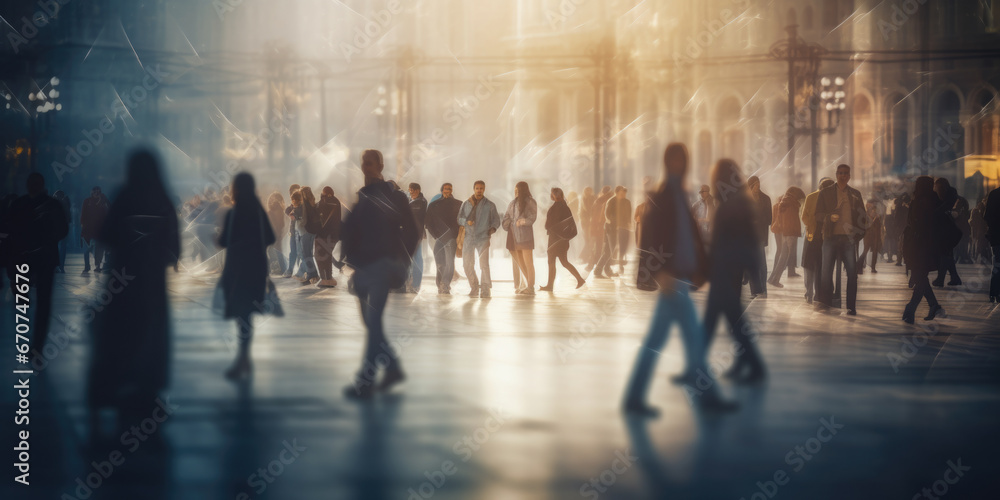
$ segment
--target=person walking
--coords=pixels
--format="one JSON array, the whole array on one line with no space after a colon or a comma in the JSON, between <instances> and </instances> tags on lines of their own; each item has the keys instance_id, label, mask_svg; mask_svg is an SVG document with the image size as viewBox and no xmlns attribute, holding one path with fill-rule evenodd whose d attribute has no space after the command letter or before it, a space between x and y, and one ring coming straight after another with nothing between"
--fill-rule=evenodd
<instances>
[{"instance_id":1,"label":"person walking","mask_svg":"<svg viewBox=\"0 0 1000 500\"><path fill-rule=\"evenodd\" d=\"M991 191L987 197L982 216L987 226L985 237L992 249L993 267L989 290L990 303L1000 303L1000 187Z\"/></svg>"},{"instance_id":2,"label":"person walking","mask_svg":"<svg viewBox=\"0 0 1000 500\"><path fill-rule=\"evenodd\" d=\"M858 259L857 268L859 275L864 273L864 266L867 255L871 250L872 254L870 268L872 273L877 273L876 266L877 260L882 248L882 242L883 226L882 219L878 214L876 202L871 199L866 206L867 211L866 230L863 240L863 249Z\"/></svg>"},{"instance_id":3,"label":"person walking","mask_svg":"<svg viewBox=\"0 0 1000 500\"><path fill-rule=\"evenodd\" d=\"M754 204L754 225L758 234L757 244L761 247L761 251L754 254L761 260L756 268L760 273L758 285L754 286L754 281L745 276L744 282L750 284L750 291L753 297L767 298L767 273L766 250L769 239L769 229L773 221L772 215L772 205L770 197L761 191L760 179L756 176L750 176L747 181Z\"/></svg>"},{"instance_id":4,"label":"person walking","mask_svg":"<svg viewBox=\"0 0 1000 500\"><path fill-rule=\"evenodd\" d=\"M457 217L457 222L464 232L463 253L463 264L470 287L470 297L490 298L492 284L489 265L489 253L491 237L501 225L501 220L494 203L485 196L485 181L477 180L474 184L474 194L462 204ZM477 279L475 271L475 263L477 254L481 270L481 279Z\"/></svg>"},{"instance_id":5,"label":"person walking","mask_svg":"<svg viewBox=\"0 0 1000 500\"><path fill-rule=\"evenodd\" d=\"M815 209L819 194L824 189L835 184L830 177L825 177L820 180L818 189L807 196L803 205L801 219L805 227L806 238L803 244L802 266L804 270L805 296L807 304L812 304L814 299L819 297L819 290L821 285L822 267L822 224L815 218Z\"/></svg>"},{"instance_id":6,"label":"person walking","mask_svg":"<svg viewBox=\"0 0 1000 500\"><path fill-rule=\"evenodd\" d=\"M700 287L705 281L707 269L707 258L696 223L689 210L688 199L683 186L688 167L688 155L686 147L679 143L672 143L665 149L664 160L666 180L659 190L654 194L645 215L643 237L639 252L662 263L655 271L655 280L659 286L659 294L650 326L637 357L626 387L623 405L624 411L632 415L655 417L660 413L646 402L646 396L661 352L673 323L678 321L684 343L687 372L699 374L706 382L687 392L702 409L731 411L737 406L722 401L718 396L717 387L705 363L704 333L689 294L690 289Z\"/></svg>"},{"instance_id":7,"label":"person walking","mask_svg":"<svg viewBox=\"0 0 1000 500\"><path fill-rule=\"evenodd\" d=\"M425 221L425 228L435 240L434 245L434 255L436 270L436 275L435 279L439 294L450 294L451 285L455 272L455 261L457 246L457 237L459 230L458 215L463 203L453 197L453 187L451 183L443 183L440 193L441 197L428 205Z\"/></svg>"},{"instance_id":8,"label":"person walking","mask_svg":"<svg viewBox=\"0 0 1000 500\"><path fill-rule=\"evenodd\" d=\"M745 383L755 383L767 376L763 361L754 341L748 334L751 330L741 299L742 277L749 274L751 280L759 279L760 273L754 268L760 264L760 257L754 254L761 251L753 223L753 202L749 194L740 169L732 159L720 159L711 173L712 185L717 186L717 199L721 200L717 210L709 250L709 279L711 283L704 320L705 344L704 353L709 351L720 315L724 315L729 324L734 343L732 350L736 355L733 366L723 375ZM787 193L783 198L795 200L798 193ZM694 383L696 374L687 374L688 383ZM797 223L798 212L796 208L794 215ZM788 213L781 213L780 217L786 217Z\"/></svg>"},{"instance_id":9,"label":"person walking","mask_svg":"<svg viewBox=\"0 0 1000 500\"><path fill-rule=\"evenodd\" d=\"M794 265L788 265L795 257L798 241L802 231L799 215L802 202L805 198L805 193L799 188L791 185L775 206L777 215L772 226L779 248L777 252L774 267L767 283L777 288L784 288L780 281L783 272L788 268L789 278L793 276Z\"/></svg>"},{"instance_id":10,"label":"person walking","mask_svg":"<svg viewBox=\"0 0 1000 500\"><path fill-rule=\"evenodd\" d=\"M109 205L99 186L94 186L89 197L85 199L82 205L80 217L81 231L81 237L84 249L84 266L83 274L91 272L90 254L94 254L94 270L98 273L102 271L102 262L104 258L104 250L103 245L97 241L96 237L101 231L109 209Z\"/></svg>"},{"instance_id":11,"label":"person walking","mask_svg":"<svg viewBox=\"0 0 1000 500\"><path fill-rule=\"evenodd\" d=\"M570 208L565 201L562 189L555 187L551 191L550 196L553 202L546 215L545 227L548 237L547 255L548 259L548 277L547 284L541 287L540 291L553 291L556 272L556 259L577 279L576 289L582 287L585 281L573 264L569 262L568 257L570 242L577 234L577 227Z\"/></svg>"},{"instance_id":12,"label":"person walking","mask_svg":"<svg viewBox=\"0 0 1000 500\"><path fill-rule=\"evenodd\" d=\"M238 327L238 351L235 361L225 373L226 379L237 380L248 378L252 370L250 359L250 344L253 334L252 313L270 313L274 306L267 297L269 285L266 248L274 243L276 239L266 214L255 194L255 181L250 174L243 172L235 177L232 186L233 207L224 217L223 228L219 238L219 246L225 248L227 253L219 287L224 304L224 318L236 320Z\"/></svg>"},{"instance_id":13,"label":"person walking","mask_svg":"<svg viewBox=\"0 0 1000 500\"><path fill-rule=\"evenodd\" d=\"M409 183L409 190L410 199L409 205L419 232L420 238L419 238L411 267L411 272L409 282L406 290L410 293L418 293L422 282L424 262L422 249L426 235L425 229L425 222L428 203L421 191L421 186L417 183Z\"/></svg>"},{"instance_id":14,"label":"person walking","mask_svg":"<svg viewBox=\"0 0 1000 500\"><path fill-rule=\"evenodd\" d=\"M418 242L420 229L416 225L405 194L392 188L382 177L384 166L382 152L369 148L362 153L361 166L365 184L358 192L358 201L348 215L342 227L342 252L344 262L354 270L351 288L357 296L367 333L361 367L343 393L349 399L369 399L378 391L386 391L406 378L396 351L389 343L384 330L383 315L390 289L402 286L406 281L410 264ZM379 370L385 370L382 379L378 380Z\"/></svg>"},{"instance_id":15,"label":"person walking","mask_svg":"<svg viewBox=\"0 0 1000 500\"><path fill-rule=\"evenodd\" d=\"M267 215L273 231L275 235L283 235L286 223L285 208L283 197L278 191L274 191L267 199ZM286 272L287 265L285 259L282 248L282 238L277 238L274 244L268 247L267 252L271 274L282 275Z\"/></svg>"},{"instance_id":16,"label":"person walking","mask_svg":"<svg viewBox=\"0 0 1000 500\"><path fill-rule=\"evenodd\" d=\"M711 223L714 218L717 208L716 201L711 194L710 189L708 185L702 185L699 191L699 200L692 206L692 210L699 228L705 241L709 241L711 234Z\"/></svg>"},{"instance_id":17,"label":"person walking","mask_svg":"<svg viewBox=\"0 0 1000 500\"><path fill-rule=\"evenodd\" d=\"M591 219L590 226L592 237L592 250L586 271L590 272L606 254L610 254L610 249L606 248L611 244L608 240L606 227L607 223L606 214L607 203L614 195L611 186L606 185L596 198L592 206L590 214ZM609 266L604 266L608 268L606 273L598 266L594 272L596 277L601 277L605 274L609 275L613 274Z\"/></svg>"},{"instance_id":18,"label":"person walking","mask_svg":"<svg viewBox=\"0 0 1000 500\"><path fill-rule=\"evenodd\" d=\"M612 255L617 257L617 261L619 266L619 275L623 275L625 265L627 262L627 254L632 231L632 219L633 213L631 200L627 198L628 189L623 186L617 186L621 189L616 192L616 197L609 201L608 210L609 220L614 222L613 227L615 240L615 246L616 252Z\"/></svg>"},{"instance_id":19,"label":"person walking","mask_svg":"<svg viewBox=\"0 0 1000 500\"><path fill-rule=\"evenodd\" d=\"M59 263L58 242L68 235L69 227L62 206L46 192L44 176L34 171L26 179L27 194L14 200L9 207L7 226L10 230L9 238L2 243L11 247L4 249L8 259L7 272L12 296L28 294L18 291L17 287L26 283L15 279L15 275L24 275L36 295L29 304L34 312L31 327L33 334L30 345L35 358L40 357L46 342L50 321L55 270Z\"/></svg>"},{"instance_id":20,"label":"person walking","mask_svg":"<svg viewBox=\"0 0 1000 500\"><path fill-rule=\"evenodd\" d=\"M105 407L118 410L118 429L127 429L149 416L159 396L169 386L171 358L170 310L166 270L177 265L181 256L178 218L162 178L159 160L149 150L138 150L129 155L125 183L111 206L100 232L93 236L109 251L108 275L101 288L114 292L113 299L96 307L92 327L90 364L87 373L86 399L89 409L90 430L94 438L99 434L99 411Z\"/></svg>"},{"instance_id":21,"label":"person walking","mask_svg":"<svg viewBox=\"0 0 1000 500\"><path fill-rule=\"evenodd\" d=\"M579 202L579 218L584 240L584 247L578 257L583 263L588 265L588 272L592 266L590 265L592 257L594 244L592 230L592 210L596 200L596 196L593 188L587 185L584 189Z\"/></svg>"},{"instance_id":22,"label":"person walking","mask_svg":"<svg viewBox=\"0 0 1000 500\"><path fill-rule=\"evenodd\" d=\"M285 209L285 213L289 220L289 225L290 247L288 261L288 266L283 276L285 278L289 278L293 276L297 265L302 269L300 248L301 244L300 237L300 222L302 217L301 198L301 193L297 194L302 187L297 184L292 184L289 188L289 195L290 199L289 204Z\"/></svg>"},{"instance_id":23,"label":"person walking","mask_svg":"<svg viewBox=\"0 0 1000 500\"><path fill-rule=\"evenodd\" d=\"M310 187L305 186L300 189L302 197L302 215L300 237L300 249L303 265L298 272L305 274L301 279L302 285L315 284L320 280L314 257L315 241L322 227L322 220L319 215L316 199Z\"/></svg>"},{"instance_id":24,"label":"person walking","mask_svg":"<svg viewBox=\"0 0 1000 500\"><path fill-rule=\"evenodd\" d=\"M848 315L856 316L857 277L856 267L857 261L857 243L864 235L867 215L862 197L858 190L848 185L851 178L851 167L845 164L839 164L836 170L836 184L820 191L817 201L815 218L822 227L823 238L821 286L819 298L819 308L831 307L834 278L833 274L837 259L842 262L847 276L846 306Z\"/></svg>"},{"instance_id":25,"label":"person walking","mask_svg":"<svg viewBox=\"0 0 1000 500\"><path fill-rule=\"evenodd\" d=\"M959 286L963 283L957 271L953 248L948 251L940 254L940 261L937 269L938 271L936 279L931 284L936 287L943 287L945 284L945 278L950 272L951 278L948 283L948 286ZM954 209L958 198L958 194L956 189L950 185L949 181L946 178L940 177L934 181L934 192L938 195L941 210L949 216L954 224Z\"/></svg>"},{"instance_id":26,"label":"person walking","mask_svg":"<svg viewBox=\"0 0 1000 500\"><path fill-rule=\"evenodd\" d=\"M333 277L333 270L334 262L333 251L339 240L340 234L342 213L341 204L334 194L334 190L329 186L325 186L321 192L321 197L317 205L319 226L314 243L314 254L320 279L316 286L323 288L329 288L337 286L337 282Z\"/></svg>"},{"instance_id":27,"label":"person walking","mask_svg":"<svg viewBox=\"0 0 1000 500\"><path fill-rule=\"evenodd\" d=\"M942 239L944 211L939 200L934 192L934 179L928 176L920 176L915 180L914 193L910 207L904 239L904 250L906 261L912 275L913 289L910 301L905 307L902 317L903 321L910 324L914 323L916 309L922 299L926 298L930 310L925 320L931 320L938 316L944 316L944 311L936 299L928 277L929 272L938 268L943 250Z\"/></svg>"},{"instance_id":28,"label":"person walking","mask_svg":"<svg viewBox=\"0 0 1000 500\"><path fill-rule=\"evenodd\" d=\"M601 279L616 277L620 275L612 270L612 266L619 244L619 207L628 210L628 217L631 217L631 203L625 198L626 192L625 187L620 185L615 188L613 196L604 203L602 212L604 221L603 228L604 237L601 253L594 272L594 277ZM631 221L626 218L626 232L630 226Z\"/></svg>"},{"instance_id":29,"label":"person walking","mask_svg":"<svg viewBox=\"0 0 1000 500\"><path fill-rule=\"evenodd\" d=\"M533 258L534 241L533 232L533 225L537 217L537 203L531 195L528 184L522 181L515 185L515 197L509 205L501 222L502 226L508 233L508 239L513 247L511 254L517 270L524 279L519 283L515 277L516 294L534 295L535 274Z\"/></svg>"}]
</instances>

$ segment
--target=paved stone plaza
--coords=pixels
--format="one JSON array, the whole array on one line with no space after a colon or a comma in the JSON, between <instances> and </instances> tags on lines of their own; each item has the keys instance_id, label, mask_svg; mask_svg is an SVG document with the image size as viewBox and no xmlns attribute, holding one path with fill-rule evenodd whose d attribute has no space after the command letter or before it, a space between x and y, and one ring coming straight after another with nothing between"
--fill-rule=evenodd
<instances>
[{"instance_id":1,"label":"paved stone plaza","mask_svg":"<svg viewBox=\"0 0 1000 500\"><path fill-rule=\"evenodd\" d=\"M857 317L819 312L804 304L802 278L784 280L786 287L748 305L770 373L765 385L743 387L721 382L724 394L742 403L739 413L721 416L699 414L668 378L682 369L682 350L676 332L672 333L651 391L651 402L663 411L658 420L625 419L618 407L631 365L650 318L655 294L635 290L634 278L594 281L577 291L562 269L554 294L514 296L509 261L496 251L492 267L498 279L492 299L467 298L468 284L458 283L450 297L435 294L431 261L420 295L392 294L386 316L387 328L397 341L409 380L391 393L364 405L346 400L340 391L359 364L364 337L357 302L346 290L346 275L336 289L320 289L276 278L287 316L259 319L253 346L254 374L251 384L228 383L221 375L234 356L235 325L212 315L210 303L217 274L169 273L173 324L173 378L166 406L176 406L149 439L131 449L117 440L88 444L84 393L89 352L86 329L69 331L67 344L31 382L31 486L25 489L8 478L2 498L237 499L490 499L599 498L850 499L924 498L922 491L941 498L995 498L1000 430L1000 310L981 293L989 272L985 267L958 266L967 285L937 291L949 317L925 323L926 305L918 312L917 326L906 326L899 317L909 295L901 268L882 263L878 274L861 275ZM82 321L81 307L100 290L97 279L71 264L66 275L58 275L52 336ZM713 366L728 366L729 334L720 331L709 359ZM116 451L125 460L105 478L91 474ZM0 390L5 422L18 406L14 389ZM14 353L9 340L1 350L11 384ZM13 305L7 295L0 316L11 326ZM692 294L701 309L707 293ZM536 268L544 276L545 262L538 258Z\"/></svg>"}]
</instances>

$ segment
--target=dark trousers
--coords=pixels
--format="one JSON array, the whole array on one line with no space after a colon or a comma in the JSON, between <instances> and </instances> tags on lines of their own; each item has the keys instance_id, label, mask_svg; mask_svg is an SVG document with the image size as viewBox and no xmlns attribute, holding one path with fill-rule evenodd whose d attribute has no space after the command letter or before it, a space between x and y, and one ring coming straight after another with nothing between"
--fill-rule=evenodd
<instances>
[{"instance_id":1,"label":"dark trousers","mask_svg":"<svg viewBox=\"0 0 1000 500\"><path fill-rule=\"evenodd\" d=\"M766 246L759 246L757 265L758 274L756 282L748 276L745 278L749 280L751 294L758 295L756 294L766 293L767 289L766 285L768 276L767 272L766 251Z\"/></svg>"},{"instance_id":2,"label":"dark trousers","mask_svg":"<svg viewBox=\"0 0 1000 500\"><path fill-rule=\"evenodd\" d=\"M943 283L945 278L949 272L951 276L951 280L956 281L961 280L957 272L956 263L952 251L947 251L941 256L937 272L936 282Z\"/></svg>"},{"instance_id":3,"label":"dark trousers","mask_svg":"<svg viewBox=\"0 0 1000 500\"><path fill-rule=\"evenodd\" d=\"M357 270L354 275L354 288L360 304L361 314L367 330L366 342L362 366L357 377L357 387L374 384L378 369L383 367L389 370L399 370L399 360L394 350L389 344L384 331L383 322L383 315L390 287L390 273L395 272L397 263L384 258L374 263Z\"/></svg>"},{"instance_id":4,"label":"dark trousers","mask_svg":"<svg viewBox=\"0 0 1000 500\"><path fill-rule=\"evenodd\" d=\"M869 251L871 251L871 270L875 270L877 260L879 251L872 247L871 247L866 240L863 244L863 249L857 261L857 268L859 272L863 272L864 264Z\"/></svg>"},{"instance_id":5,"label":"dark trousers","mask_svg":"<svg viewBox=\"0 0 1000 500\"><path fill-rule=\"evenodd\" d=\"M755 343L749 338L750 326L746 320L740 298L741 285L737 276L736 280L713 280L713 285L710 289L704 318L705 340L705 350L706 354L710 349L720 315L724 315L730 326L730 332L737 347L734 351L737 357L734 366L746 364L755 367L763 367L763 362Z\"/></svg>"},{"instance_id":6,"label":"dark trousers","mask_svg":"<svg viewBox=\"0 0 1000 500\"><path fill-rule=\"evenodd\" d=\"M990 297L1000 297L1000 245L992 246L993 258L993 267L990 285Z\"/></svg>"},{"instance_id":7,"label":"dark trousers","mask_svg":"<svg viewBox=\"0 0 1000 500\"><path fill-rule=\"evenodd\" d=\"M617 228L617 250L618 262L620 266L624 266L627 259L627 254L630 238L631 240L631 231L626 228Z\"/></svg>"},{"instance_id":8,"label":"dark trousers","mask_svg":"<svg viewBox=\"0 0 1000 500\"><path fill-rule=\"evenodd\" d=\"M336 239L320 237L316 237L314 244L314 258L316 262L319 275L321 279L328 280L333 278L332 272L333 264L333 250L337 243Z\"/></svg>"},{"instance_id":9,"label":"dark trousers","mask_svg":"<svg viewBox=\"0 0 1000 500\"><path fill-rule=\"evenodd\" d=\"M442 292L450 292L451 285L455 272L455 262L457 247L457 241L454 237L447 239L436 239L433 248L436 270L436 274L435 279L438 290Z\"/></svg>"},{"instance_id":10,"label":"dark trousers","mask_svg":"<svg viewBox=\"0 0 1000 500\"><path fill-rule=\"evenodd\" d=\"M832 302L832 294L834 279L834 270L837 259L841 261L847 274L846 309L856 310L857 282L857 274L856 270L857 258L857 245L846 235L833 235L823 241L823 245L821 286L819 300L823 304L830 306Z\"/></svg>"},{"instance_id":11,"label":"dark trousers","mask_svg":"<svg viewBox=\"0 0 1000 500\"><path fill-rule=\"evenodd\" d=\"M904 316L912 316L922 299L926 298L928 304L932 310L938 306L938 302L934 293L928 277L928 272L920 272L912 271L912 279L914 282L911 298L904 311Z\"/></svg>"},{"instance_id":12,"label":"dark trousers","mask_svg":"<svg viewBox=\"0 0 1000 500\"><path fill-rule=\"evenodd\" d=\"M579 281L584 281L577 269L568 261L567 255L569 248L569 241L565 240L551 244L548 249L548 279L546 287L553 287L556 273L556 260L558 259L562 266L568 270Z\"/></svg>"},{"instance_id":13,"label":"dark trousers","mask_svg":"<svg viewBox=\"0 0 1000 500\"><path fill-rule=\"evenodd\" d=\"M595 274L611 274L610 264L614 254L615 248L617 245L617 228L610 226L605 226L603 233L603 246L600 254L600 258L595 269Z\"/></svg>"}]
</instances>

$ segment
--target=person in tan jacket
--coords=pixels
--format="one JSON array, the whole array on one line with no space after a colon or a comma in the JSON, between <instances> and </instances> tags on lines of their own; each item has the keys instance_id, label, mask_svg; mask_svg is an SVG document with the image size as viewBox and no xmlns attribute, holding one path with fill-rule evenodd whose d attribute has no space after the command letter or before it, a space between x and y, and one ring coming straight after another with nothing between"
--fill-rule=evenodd
<instances>
[{"instance_id":1,"label":"person in tan jacket","mask_svg":"<svg viewBox=\"0 0 1000 500\"><path fill-rule=\"evenodd\" d=\"M801 219L805 227L805 240L803 246L802 266L804 270L805 292L806 301L811 304L814 298L818 296L820 282L818 278L822 262L822 233L815 216L816 203L821 190L832 185L834 181L827 176L820 180L819 189L806 196L803 206Z\"/></svg>"}]
</instances>

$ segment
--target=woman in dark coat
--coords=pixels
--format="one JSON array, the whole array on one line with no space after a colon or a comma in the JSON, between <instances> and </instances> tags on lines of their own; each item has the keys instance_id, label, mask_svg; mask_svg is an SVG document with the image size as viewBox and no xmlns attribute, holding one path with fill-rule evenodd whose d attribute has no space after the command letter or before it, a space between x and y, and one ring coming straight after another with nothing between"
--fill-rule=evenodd
<instances>
[{"instance_id":1,"label":"woman in dark coat","mask_svg":"<svg viewBox=\"0 0 1000 500\"><path fill-rule=\"evenodd\" d=\"M720 314L725 316L729 323L738 355L733 365L723 376L750 383L763 379L766 374L762 358L753 340L747 335L751 331L740 300L743 275L748 275L751 280L760 279L762 273L757 268L761 259L757 253L764 250L758 243L754 220L754 203L748 191L742 172L732 159L720 159L712 171L712 185L716 191L716 200L720 202L716 212L709 252L709 278L711 282L704 319L705 339L705 354L709 351Z\"/></svg>"},{"instance_id":2,"label":"woman in dark coat","mask_svg":"<svg viewBox=\"0 0 1000 500\"><path fill-rule=\"evenodd\" d=\"M322 288L335 287L337 283L332 274L334 263L333 251L339 239L342 213L340 201L335 197L333 189L329 186L325 186L322 191L320 200L317 205L319 223L319 228L314 245L314 254L320 276L317 286Z\"/></svg>"},{"instance_id":3,"label":"woman in dark coat","mask_svg":"<svg viewBox=\"0 0 1000 500\"><path fill-rule=\"evenodd\" d=\"M266 248L275 242L275 237L265 211L255 194L254 178L249 173L240 173L235 178L232 185L234 206L226 215L219 241L220 246L227 249L225 264L220 281L224 302L224 318L236 318L239 329L239 349L235 363L224 373L228 379L239 379L249 377L251 370L249 347L253 332L251 314L268 312L269 306L265 300L268 272Z\"/></svg>"},{"instance_id":4,"label":"woman in dark coat","mask_svg":"<svg viewBox=\"0 0 1000 500\"><path fill-rule=\"evenodd\" d=\"M569 261L567 257L571 239L577 235L577 228L571 210L564 199L563 191L559 188L551 188L551 199L555 202L547 212L545 226L548 236L548 280L545 286L540 287L540 291L552 291L555 279L557 259L577 280L577 288L583 287L585 281L577 270Z\"/></svg>"},{"instance_id":5,"label":"woman in dark coat","mask_svg":"<svg viewBox=\"0 0 1000 500\"><path fill-rule=\"evenodd\" d=\"M93 347L89 372L87 397L91 412L91 425L96 426L98 409L114 406L119 412L119 425L127 428L156 408L158 395L168 386L170 357L169 320L165 268L175 266L180 256L180 243L176 213L160 177L158 161L150 151L141 150L130 155L126 183L111 206L97 238L110 252L109 274L105 275L99 296L100 304L85 309L85 321L93 321Z\"/></svg>"},{"instance_id":6,"label":"woman in dark coat","mask_svg":"<svg viewBox=\"0 0 1000 500\"><path fill-rule=\"evenodd\" d=\"M913 289L911 299L904 309L902 320L910 324L914 323L916 309L922 298L926 297L930 310L925 320L932 320L936 315L944 316L944 311L937 301L928 278L930 271L938 268L942 258L940 221L941 202L934 192L934 179L928 176L920 176L915 181L914 197L910 205L903 239L904 243L903 253L907 266L910 270Z\"/></svg>"}]
</instances>

